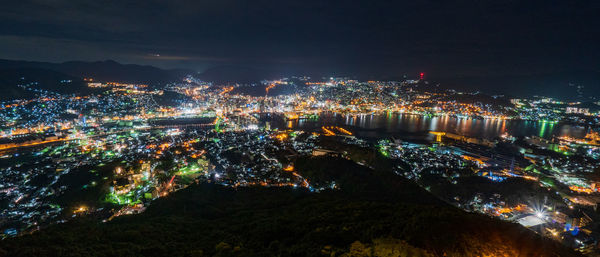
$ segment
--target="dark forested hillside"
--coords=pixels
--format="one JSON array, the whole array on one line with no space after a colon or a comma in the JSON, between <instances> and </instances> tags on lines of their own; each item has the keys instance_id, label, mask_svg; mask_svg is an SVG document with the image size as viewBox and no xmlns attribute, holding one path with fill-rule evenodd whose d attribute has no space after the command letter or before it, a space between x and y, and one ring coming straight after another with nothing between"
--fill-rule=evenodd
<instances>
[{"instance_id":1,"label":"dark forested hillside","mask_svg":"<svg viewBox=\"0 0 600 257\"><path fill-rule=\"evenodd\" d=\"M142 214L122 217L103 223L91 218L84 218L53 226L36 233L0 242L0 256L578 256L573 252L518 225L499 221L481 215L467 213L443 203L412 183L390 173L375 171L345 159L328 157L299 159L296 164L297 171L312 182L336 180L338 189L328 190L317 193L291 188L228 188L213 184L195 185L158 200Z\"/></svg>"}]
</instances>

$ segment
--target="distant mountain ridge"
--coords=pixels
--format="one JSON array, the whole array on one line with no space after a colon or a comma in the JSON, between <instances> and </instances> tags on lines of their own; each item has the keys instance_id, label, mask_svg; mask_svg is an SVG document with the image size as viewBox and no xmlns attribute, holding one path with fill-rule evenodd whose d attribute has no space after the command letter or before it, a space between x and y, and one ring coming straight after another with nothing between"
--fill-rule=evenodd
<instances>
[{"instance_id":1,"label":"distant mountain ridge","mask_svg":"<svg viewBox=\"0 0 600 257\"><path fill-rule=\"evenodd\" d=\"M87 92L87 87L85 83L81 78L50 70L35 68L13 68L11 69L0 69L0 100L28 99L34 97L41 92L38 90L67 94Z\"/></svg>"},{"instance_id":2,"label":"distant mountain ridge","mask_svg":"<svg viewBox=\"0 0 600 257\"><path fill-rule=\"evenodd\" d=\"M210 68L196 75L199 78L205 81L209 81L217 83L244 83L248 84L252 83L256 83L262 80L269 79L277 79L289 75L282 71L268 69L264 69L241 66L226 65L228 66L219 66Z\"/></svg>"},{"instance_id":3,"label":"distant mountain ridge","mask_svg":"<svg viewBox=\"0 0 600 257\"><path fill-rule=\"evenodd\" d=\"M9 60L0 59L0 100L26 99L34 97L40 93L30 89L36 89L53 92L70 94L85 93L91 93L83 78L91 78L95 81L107 82L138 83L159 87L168 83L180 81L186 75L194 72L189 70L166 70L155 67L131 64L122 64L112 60L91 62L73 61L61 63ZM27 90L23 85L29 85Z\"/></svg>"},{"instance_id":4,"label":"distant mountain ridge","mask_svg":"<svg viewBox=\"0 0 600 257\"><path fill-rule=\"evenodd\" d=\"M113 81L129 83L140 83L158 86L181 80L185 75L192 74L199 79L220 84L238 83L247 84L256 83L265 79L276 79L293 75L307 75L316 79L332 76L345 76L342 74L325 72L321 73L302 72L298 70L290 70L284 67L255 67L239 65L227 65L211 67L201 72L184 69L163 69L146 65L122 64L112 60L87 62L83 61L72 61L57 63L0 59L0 70L7 69L44 69L62 73L66 75L81 78L92 78L96 81ZM454 89L467 92L480 91L489 94L498 94L511 95L515 97L529 97L535 95L549 96L567 100L590 101L600 99L600 70L594 69L587 69L574 72L534 72L526 74L499 75L487 74L475 74L467 76L440 74L433 72L427 74L427 79L432 87L439 83L441 89ZM367 76L362 72L357 72L351 78L362 80L401 80L406 78L400 75L380 76ZM418 74L414 73L407 78L416 78ZM577 86L582 86L582 91L578 92Z\"/></svg>"},{"instance_id":5,"label":"distant mountain ridge","mask_svg":"<svg viewBox=\"0 0 600 257\"><path fill-rule=\"evenodd\" d=\"M158 68L153 66L130 64L122 64L112 60L90 62L80 61L72 61L60 63L41 62L13 60L6 60L0 59L0 69L15 69L32 68L49 70L80 78L91 78L97 81L114 81L128 83L141 83L153 85L158 85L181 80L181 78L187 74L193 73L193 71L180 69L168 70Z\"/></svg>"}]
</instances>

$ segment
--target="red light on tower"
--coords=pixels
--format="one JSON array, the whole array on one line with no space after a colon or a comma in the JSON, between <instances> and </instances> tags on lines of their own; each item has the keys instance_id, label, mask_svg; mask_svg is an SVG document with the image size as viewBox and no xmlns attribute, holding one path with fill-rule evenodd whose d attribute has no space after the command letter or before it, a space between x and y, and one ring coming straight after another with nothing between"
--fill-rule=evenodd
<instances>
[{"instance_id":1,"label":"red light on tower","mask_svg":"<svg viewBox=\"0 0 600 257\"><path fill-rule=\"evenodd\" d=\"M424 74L422 71L420 74L420 80L423 80L424 78Z\"/></svg>"}]
</instances>

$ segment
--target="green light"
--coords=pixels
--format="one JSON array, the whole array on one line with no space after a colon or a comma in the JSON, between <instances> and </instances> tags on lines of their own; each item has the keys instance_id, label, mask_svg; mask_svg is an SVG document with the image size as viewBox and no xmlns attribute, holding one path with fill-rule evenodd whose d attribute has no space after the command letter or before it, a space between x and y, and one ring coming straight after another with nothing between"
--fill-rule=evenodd
<instances>
[{"instance_id":1,"label":"green light","mask_svg":"<svg viewBox=\"0 0 600 257\"><path fill-rule=\"evenodd\" d=\"M546 124L545 120L542 124L541 129L540 127L539 137L543 138L546 132Z\"/></svg>"}]
</instances>

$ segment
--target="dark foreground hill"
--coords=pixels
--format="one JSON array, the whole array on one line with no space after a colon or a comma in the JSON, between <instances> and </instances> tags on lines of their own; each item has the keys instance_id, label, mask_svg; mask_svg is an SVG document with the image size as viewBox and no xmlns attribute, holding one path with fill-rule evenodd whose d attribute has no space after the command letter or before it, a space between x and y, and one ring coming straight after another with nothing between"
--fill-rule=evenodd
<instances>
[{"instance_id":1,"label":"dark foreground hill","mask_svg":"<svg viewBox=\"0 0 600 257\"><path fill-rule=\"evenodd\" d=\"M302 189L286 188L228 188L213 184L194 185L155 202L142 214L117 218L110 222L104 223L88 218L55 225L36 233L0 242L0 256L578 256L573 252L562 247L557 243L540 237L518 225L499 221L481 215L466 213L439 201L412 183L390 173L377 172L343 158L302 158L296 162L297 172L322 183L335 177L338 189L312 193Z\"/></svg>"}]
</instances>

